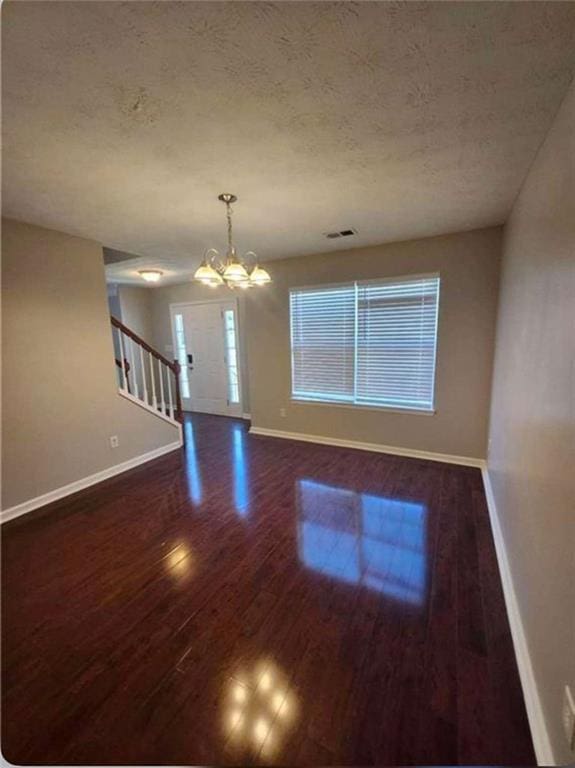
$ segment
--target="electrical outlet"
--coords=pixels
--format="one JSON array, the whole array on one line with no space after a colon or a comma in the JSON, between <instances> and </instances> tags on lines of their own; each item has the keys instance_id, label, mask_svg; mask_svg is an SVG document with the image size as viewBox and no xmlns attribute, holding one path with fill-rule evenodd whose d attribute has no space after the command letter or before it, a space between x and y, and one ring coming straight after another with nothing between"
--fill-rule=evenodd
<instances>
[{"instance_id":1,"label":"electrical outlet","mask_svg":"<svg viewBox=\"0 0 575 768\"><path fill-rule=\"evenodd\" d=\"M564 691L562 717L565 734L571 750L575 752L575 702L569 686L565 686Z\"/></svg>"},{"instance_id":2,"label":"electrical outlet","mask_svg":"<svg viewBox=\"0 0 575 768\"><path fill-rule=\"evenodd\" d=\"M118 436L115 435L110 437L110 446L113 448L117 448L119 445L119 440Z\"/></svg>"},{"instance_id":3,"label":"electrical outlet","mask_svg":"<svg viewBox=\"0 0 575 768\"><path fill-rule=\"evenodd\" d=\"M285 408L281 408L280 411L280 416L282 417L286 417L286 410Z\"/></svg>"}]
</instances>

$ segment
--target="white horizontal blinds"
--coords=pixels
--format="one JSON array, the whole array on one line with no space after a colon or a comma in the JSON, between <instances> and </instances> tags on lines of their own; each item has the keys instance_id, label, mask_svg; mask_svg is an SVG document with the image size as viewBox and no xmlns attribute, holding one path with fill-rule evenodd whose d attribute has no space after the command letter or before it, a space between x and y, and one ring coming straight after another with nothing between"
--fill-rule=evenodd
<instances>
[{"instance_id":1,"label":"white horizontal blinds","mask_svg":"<svg viewBox=\"0 0 575 768\"><path fill-rule=\"evenodd\" d=\"M356 403L425 410L433 410L439 277L400 280L389 282L358 284L358 315Z\"/></svg>"},{"instance_id":2,"label":"white horizontal blinds","mask_svg":"<svg viewBox=\"0 0 575 768\"><path fill-rule=\"evenodd\" d=\"M354 394L355 299L355 285L340 286L310 289L298 289L290 292L291 343L292 355L292 396L296 398L323 401L353 402Z\"/></svg>"}]
</instances>

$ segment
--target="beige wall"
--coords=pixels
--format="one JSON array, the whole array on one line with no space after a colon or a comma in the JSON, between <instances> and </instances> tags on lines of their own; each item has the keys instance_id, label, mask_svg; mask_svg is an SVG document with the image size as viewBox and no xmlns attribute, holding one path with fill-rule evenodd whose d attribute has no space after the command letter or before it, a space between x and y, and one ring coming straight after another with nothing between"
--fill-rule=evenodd
<instances>
[{"instance_id":1,"label":"beige wall","mask_svg":"<svg viewBox=\"0 0 575 768\"><path fill-rule=\"evenodd\" d=\"M255 426L476 458L485 457L500 255L501 228L490 228L428 239L271 262L267 265L273 277L273 284L261 290L252 290L246 297L246 313L252 422ZM436 415L386 412L382 410L290 402L289 287L435 272L441 273L436 386ZM286 408L286 417L279 416L282 408Z\"/></svg>"},{"instance_id":2,"label":"beige wall","mask_svg":"<svg viewBox=\"0 0 575 768\"><path fill-rule=\"evenodd\" d=\"M118 288L118 296L121 314L121 321L143 339L153 345L152 298L154 289L143 287L120 285Z\"/></svg>"},{"instance_id":3,"label":"beige wall","mask_svg":"<svg viewBox=\"0 0 575 768\"><path fill-rule=\"evenodd\" d=\"M529 650L556 760L561 763L573 762L574 756L567 748L562 730L561 713L563 686L569 682L575 694L575 89L573 85L529 174L505 229L503 263L490 427L489 472Z\"/></svg>"},{"instance_id":4,"label":"beige wall","mask_svg":"<svg viewBox=\"0 0 575 768\"><path fill-rule=\"evenodd\" d=\"M6 509L176 440L178 436L177 429L118 396L101 247L96 243L27 224L4 219L2 235L2 334L3 338L2 393L2 508ZM118 435L120 444L115 450L109 446L110 435Z\"/></svg>"},{"instance_id":5,"label":"beige wall","mask_svg":"<svg viewBox=\"0 0 575 768\"><path fill-rule=\"evenodd\" d=\"M250 397L246 338L245 295L239 292L233 293L225 287L221 287L215 290L190 281L180 284L152 289L152 306L153 328L154 332L153 343L160 352L171 359L174 357L170 315L170 304L179 303L207 301L216 299L224 301L238 299L238 331L240 347L240 359L243 407L244 413L250 413Z\"/></svg>"}]
</instances>

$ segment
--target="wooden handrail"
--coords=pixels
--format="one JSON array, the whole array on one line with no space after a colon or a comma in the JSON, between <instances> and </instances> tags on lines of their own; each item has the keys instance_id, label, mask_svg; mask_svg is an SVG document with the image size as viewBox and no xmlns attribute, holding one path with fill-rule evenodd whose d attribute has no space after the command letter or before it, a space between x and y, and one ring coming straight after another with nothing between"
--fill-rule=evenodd
<instances>
[{"instance_id":1,"label":"wooden handrail","mask_svg":"<svg viewBox=\"0 0 575 768\"><path fill-rule=\"evenodd\" d=\"M159 352L158 352L134 332L113 316L110 316L112 325L119 329L123 333L132 339L144 349L155 357L175 373L177 373L176 368L176 361L171 362Z\"/></svg>"}]
</instances>

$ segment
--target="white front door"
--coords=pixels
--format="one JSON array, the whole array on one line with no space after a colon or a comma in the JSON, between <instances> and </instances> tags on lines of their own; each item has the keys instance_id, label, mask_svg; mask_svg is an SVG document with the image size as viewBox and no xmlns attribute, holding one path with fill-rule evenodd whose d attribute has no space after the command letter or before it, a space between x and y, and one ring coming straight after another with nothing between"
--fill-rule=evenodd
<instances>
[{"instance_id":1,"label":"white front door","mask_svg":"<svg viewBox=\"0 0 575 768\"><path fill-rule=\"evenodd\" d=\"M240 416L242 412L239 373L239 354L237 324L237 307L235 301L198 303L172 306L171 311L175 353L181 366L180 388L183 410L196 411L221 415Z\"/></svg>"}]
</instances>

